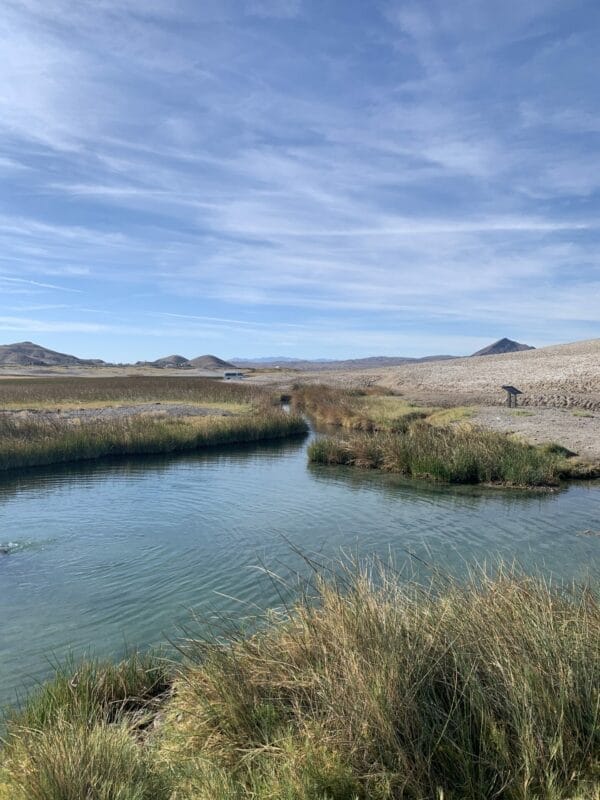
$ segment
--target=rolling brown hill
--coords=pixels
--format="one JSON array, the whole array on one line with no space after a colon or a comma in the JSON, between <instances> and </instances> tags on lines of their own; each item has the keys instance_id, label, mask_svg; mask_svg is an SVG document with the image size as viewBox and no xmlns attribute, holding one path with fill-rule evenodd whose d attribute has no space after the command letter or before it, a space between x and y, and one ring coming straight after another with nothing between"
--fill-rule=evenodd
<instances>
[{"instance_id":1,"label":"rolling brown hill","mask_svg":"<svg viewBox=\"0 0 600 800\"><path fill-rule=\"evenodd\" d=\"M188 365L188 358L175 354L161 358L149 363L153 366L164 368L177 368Z\"/></svg>"},{"instance_id":2,"label":"rolling brown hill","mask_svg":"<svg viewBox=\"0 0 600 800\"><path fill-rule=\"evenodd\" d=\"M192 367L201 369L218 371L224 369L235 369L235 365L228 362L213 355L207 354L192 359L187 362Z\"/></svg>"},{"instance_id":3,"label":"rolling brown hill","mask_svg":"<svg viewBox=\"0 0 600 800\"><path fill-rule=\"evenodd\" d=\"M54 351L29 341L4 345L0 345L0 365L11 366L45 366L49 367L58 366L99 366L106 363L100 360L90 359L81 359L75 356Z\"/></svg>"}]
</instances>

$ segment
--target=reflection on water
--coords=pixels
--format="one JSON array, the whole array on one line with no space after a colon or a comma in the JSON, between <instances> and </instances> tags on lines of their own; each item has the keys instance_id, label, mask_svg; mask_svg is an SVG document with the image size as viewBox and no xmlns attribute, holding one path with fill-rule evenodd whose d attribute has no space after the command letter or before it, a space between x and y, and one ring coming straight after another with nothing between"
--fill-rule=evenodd
<instances>
[{"instance_id":1,"label":"reflection on water","mask_svg":"<svg viewBox=\"0 0 600 800\"><path fill-rule=\"evenodd\" d=\"M11 542L10 553L0 558L0 702L13 700L17 688L48 673L48 658L62 658L71 647L77 654L92 647L97 655L115 655L126 645L150 645L177 634L177 625L188 620L190 608L238 613L280 602L275 587L256 566L282 571L303 567L293 549L332 558L341 550L404 560L409 552L455 571L463 570L466 559L482 561L499 556L546 569L566 578L583 578L596 567L600 538L577 535L584 530L600 528L600 493L598 485L577 485L564 492L542 494L411 483L396 476L338 468L307 467L304 440L210 450L202 454L96 462L49 468L3 477L0 482L0 546Z\"/></svg>"}]
</instances>

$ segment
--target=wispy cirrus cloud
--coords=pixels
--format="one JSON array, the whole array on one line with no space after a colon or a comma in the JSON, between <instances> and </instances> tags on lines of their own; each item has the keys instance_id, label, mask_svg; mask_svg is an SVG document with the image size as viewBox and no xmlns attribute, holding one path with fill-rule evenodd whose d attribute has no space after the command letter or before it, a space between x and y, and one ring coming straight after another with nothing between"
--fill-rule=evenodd
<instances>
[{"instance_id":1,"label":"wispy cirrus cloud","mask_svg":"<svg viewBox=\"0 0 600 800\"><path fill-rule=\"evenodd\" d=\"M0 11L2 91L0 98L0 165L7 189L0 203L0 313L9 331L7 307L17 294L35 293L41 307L59 291L82 293L114 320L99 327L75 307L39 309L49 333L67 336L72 323L94 355L145 357L144 336L155 338L147 314L169 338L204 337L230 353L256 355L283 341L300 355L340 355L339 349L385 347L387 352L424 354L436 342L476 343L506 333L537 343L597 334L599 157L600 104L595 87L599 12L590 0L569 9L554 0L515 3L379 2L375 4L317 4L312 0L178 0L174 3L102 0L95 4L7 0Z\"/></svg>"}]
</instances>

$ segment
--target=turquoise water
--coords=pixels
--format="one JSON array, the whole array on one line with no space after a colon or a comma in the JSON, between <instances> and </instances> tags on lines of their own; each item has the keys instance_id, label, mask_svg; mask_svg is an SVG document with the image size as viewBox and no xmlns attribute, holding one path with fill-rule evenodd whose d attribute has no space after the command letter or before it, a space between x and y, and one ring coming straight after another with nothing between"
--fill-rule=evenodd
<instances>
[{"instance_id":1,"label":"turquoise water","mask_svg":"<svg viewBox=\"0 0 600 800\"><path fill-rule=\"evenodd\" d=\"M0 478L0 546L10 544L10 555L0 556L0 704L14 701L18 690L50 674L50 661L74 654L119 655L126 646L146 646L177 637L193 609L204 617L221 612L241 614L280 602L276 584L260 571L260 566L282 573L304 566L293 548L325 559L341 552L390 556L400 565L413 554L455 572L464 569L465 562L493 560L497 555L571 579L582 579L597 569L600 537L580 535L583 530L600 530L600 484L579 485L550 495L412 484L390 475L306 465L306 439L292 442L234 448L178 457L127 460L39 470Z\"/></svg>"}]
</instances>

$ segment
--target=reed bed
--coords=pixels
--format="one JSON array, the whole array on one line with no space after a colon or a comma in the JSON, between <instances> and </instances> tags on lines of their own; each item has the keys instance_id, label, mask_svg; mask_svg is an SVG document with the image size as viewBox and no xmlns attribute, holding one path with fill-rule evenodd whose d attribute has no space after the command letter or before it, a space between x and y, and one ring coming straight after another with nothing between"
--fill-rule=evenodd
<instances>
[{"instance_id":1,"label":"reed bed","mask_svg":"<svg viewBox=\"0 0 600 800\"><path fill-rule=\"evenodd\" d=\"M314 441L308 448L309 460L313 464L344 465L394 472L417 478L424 478L454 483L496 483L514 486L556 486L562 478L574 475L577 468L570 465L559 447L536 447L503 434L466 425L452 427L434 426L424 422L414 422L408 425L404 433L390 433L356 434L346 438L325 437Z\"/></svg>"},{"instance_id":2,"label":"reed bed","mask_svg":"<svg viewBox=\"0 0 600 800\"><path fill-rule=\"evenodd\" d=\"M367 431L384 430L405 430L409 423L416 419L424 419L436 409L421 408L408 404L399 395L390 395L387 391L376 387L369 389L343 389L326 385L295 384L292 391L292 402L295 408L308 414L320 423L355 430Z\"/></svg>"},{"instance_id":3,"label":"reed bed","mask_svg":"<svg viewBox=\"0 0 600 800\"><path fill-rule=\"evenodd\" d=\"M112 403L121 405L148 402L214 403L253 404L271 402L271 395L263 389L247 384L222 381L208 378L185 376L125 376L121 377L62 377L15 379L0 381L0 408L27 409Z\"/></svg>"},{"instance_id":4,"label":"reed bed","mask_svg":"<svg viewBox=\"0 0 600 800\"><path fill-rule=\"evenodd\" d=\"M373 567L353 568L333 578L317 573L298 604L266 614L258 633L188 639L184 646L185 661L167 692L163 692L154 723L138 724L125 683L116 705L105 700L112 693L94 689L94 681L106 684L101 671L84 671L84 702L79 703L79 683L69 692L61 675L59 692L46 688L23 711L13 714L0 758L0 799L5 800L247 800L592 800L600 797L600 602L594 587L562 587L500 567L493 575L478 571L461 584L439 575L428 586L403 582L392 571ZM144 696L145 685L153 703L154 675L145 684L134 669L132 697ZM45 717L38 711L53 697Z\"/></svg>"},{"instance_id":5,"label":"reed bed","mask_svg":"<svg viewBox=\"0 0 600 800\"><path fill-rule=\"evenodd\" d=\"M0 416L0 471L12 469L92 459L108 456L165 453L196 450L204 447L233 443L242 443L279 438L306 433L307 427L303 418L267 408L248 415L165 418L141 414L107 419L40 419L33 417Z\"/></svg>"}]
</instances>

